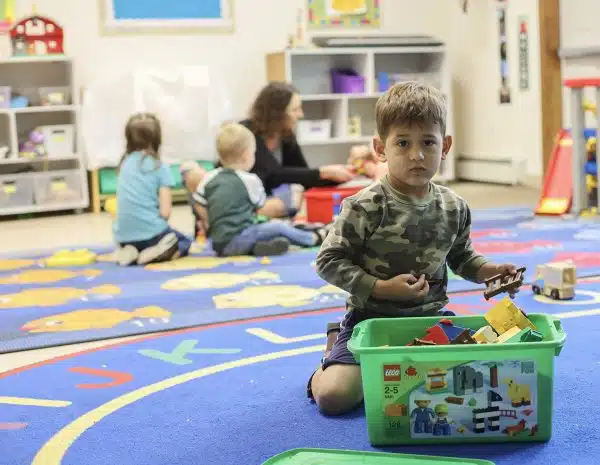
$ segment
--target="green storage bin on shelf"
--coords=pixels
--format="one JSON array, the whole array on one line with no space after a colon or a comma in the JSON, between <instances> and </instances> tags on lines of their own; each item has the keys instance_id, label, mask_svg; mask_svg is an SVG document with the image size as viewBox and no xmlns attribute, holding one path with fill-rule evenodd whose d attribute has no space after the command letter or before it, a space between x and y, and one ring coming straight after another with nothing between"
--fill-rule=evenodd
<instances>
[{"instance_id":1,"label":"green storage bin on shelf","mask_svg":"<svg viewBox=\"0 0 600 465\"><path fill-rule=\"evenodd\" d=\"M101 168L99 171L99 175L100 193L104 195L111 195L116 193L117 185L117 179L118 177L116 168ZM183 188L183 184L180 171L180 164L171 164L170 166L174 182L174 189L178 190ZM215 168L215 163L208 161L200 160L196 162L208 172Z\"/></svg>"},{"instance_id":2,"label":"green storage bin on shelf","mask_svg":"<svg viewBox=\"0 0 600 465\"><path fill-rule=\"evenodd\" d=\"M472 459L421 455L386 453L317 449L293 449L278 455L268 460L262 465L361 465L494 465L494 463L489 461Z\"/></svg>"},{"instance_id":3,"label":"green storage bin on shelf","mask_svg":"<svg viewBox=\"0 0 600 465\"><path fill-rule=\"evenodd\" d=\"M440 317L370 319L357 325L348 344L349 349L361 365L369 441L374 445L426 444L430 443L513 442L545 441L551 438L552 429L554 357L559 355L566 338L558 319L546 314L529 314L529 319L544 336L544 340L539 342L421 346L405 346L440 321ZM476 330L488 324L483 316L457 316L449 319L457 326Z\"/></svg>"}]
</instances>

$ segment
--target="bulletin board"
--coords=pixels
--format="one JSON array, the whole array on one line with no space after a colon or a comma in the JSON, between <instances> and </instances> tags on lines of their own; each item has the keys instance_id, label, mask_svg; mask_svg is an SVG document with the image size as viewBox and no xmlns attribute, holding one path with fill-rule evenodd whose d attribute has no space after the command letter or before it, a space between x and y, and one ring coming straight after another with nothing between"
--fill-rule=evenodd
<instances>
[{"instance_id":1,"label":"bulletin board","mask_svg":"<svg viewBox=\"0 0 600 465\"><path fill-rule=\"evenodd\" d=\"M307 0L308 28L314 29L319 28L345 28L368 27L379 27L381 18L380 7L380 0Z\"/></svg>"},{"instance_id":2,"label":"bulletin board","mask_svg":"<svg viewBox=\"0 0 600 465\"><path fill-rule=\"evenodd\" d=\"M165 34L191 31L208 32L232 32L234 27L233 16L233 0L100 0L102 28L105 33L125 33L132 32Z\"/></svg>"}]
</instances>

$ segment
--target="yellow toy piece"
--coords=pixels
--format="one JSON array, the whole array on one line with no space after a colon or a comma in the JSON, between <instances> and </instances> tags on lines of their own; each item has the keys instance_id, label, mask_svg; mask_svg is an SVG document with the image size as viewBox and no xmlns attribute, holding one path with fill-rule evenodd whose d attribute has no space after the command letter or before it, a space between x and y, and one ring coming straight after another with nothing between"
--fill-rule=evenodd
<instances>
[{"instance_id":1,"label":"yellow toy piece","mask_svg":"<svg viewBox=\"0 0 600 465\"><path fill-rule=\"evenodd\" d=\"M586 152L588 153L593 152L595 155L597 144L597 138L595 137L591 137L587 139L586 144Z\"/></svg>"},{"instance_id":2,"label":"yellow toy piece","mask_svg":"<svg viewBox=\"0 0 600 465\"><path fill-rule=\"evenodd\" d=\"M473 338L480 344L495 343L498 339L498 337L494 331L491 326L484 326L475 332Z\"/></svg>"},{"instance_id":3,"label":"yellow toy piece","mask_svg":"<svg viewBox=\"0 0 600 465\"><path fill-rule=\"evenodd\" d=\"M42 264L47 267L76 266L83 266L92 264L96 262L97 256L98 255L86 249L79 249L75 250L62 250L47 258L42 260Z\"/></svg>"},{"instance_id":4,"label":"yellow toy piece","mask_svg":"<svg viewBox=\"0 0 600 465\"><path fill-rule=\"evenodd\" d=\"M116 197L111 197L107 199L106 199L104 204L104 208L106 212L108 212L111 216L115 217L117 212L117 204Z\"/></svg>"},{"instance_id":5,"label":"yellow toy piece","mask_svg":"<svg viewBox=\"0 0 600 465\"><path fill-rule=\"evenodd\" d=\"M585 101L583 105L583 107L584 111L589 112L593 114L596 114L597 110L597 105L588 101Z\"/></svg>"},{"instance_id":6,"label":"yellow toy piece","mask_svg":"<svg viewBox=\"0 0 600 465\"><path fill-rule=\"evenodd\" d=\"M536 330L536 328L521 309L508 297L505 297L497 304L485 314L485 319L498 335L501 335L512 328L517 327L520 329L530 328Z\"/></svg>"}]
</instances>

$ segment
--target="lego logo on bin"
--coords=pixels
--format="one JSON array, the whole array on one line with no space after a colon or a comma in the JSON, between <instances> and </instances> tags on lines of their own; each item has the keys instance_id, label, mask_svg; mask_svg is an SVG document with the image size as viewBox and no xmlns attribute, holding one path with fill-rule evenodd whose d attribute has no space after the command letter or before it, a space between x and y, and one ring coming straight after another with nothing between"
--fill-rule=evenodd
<instances>
[{"instance_id":1,"label":"lego logo on bin","mask_svg":"<svg viewBox=\"0 0 600 465\"><path fill-rule=\"evenodd\" d=\"M400 365L384 365L384 381L400 381L401 379L401 369Z\"/></svg>"}]
</instances>

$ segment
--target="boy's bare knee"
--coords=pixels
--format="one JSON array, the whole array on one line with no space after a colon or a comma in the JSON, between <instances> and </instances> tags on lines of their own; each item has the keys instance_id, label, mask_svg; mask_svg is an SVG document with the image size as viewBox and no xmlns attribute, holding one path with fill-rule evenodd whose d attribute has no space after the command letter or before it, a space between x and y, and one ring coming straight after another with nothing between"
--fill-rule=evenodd
<instances>
[{"instance_id":1,"label":"boy's bare knee","mask_svg":"<svg viewBox=\"0 0 600 465\"><path fill-rule=\"evenodd\" d=\"M313 379L313 393L316 403L321 411L326 415L341 415L355 408L363 399L362 385L360 372L360 368L355 365L332 365L327 370L319 372L319 376Z\"/></svg>"}]
</instances>

